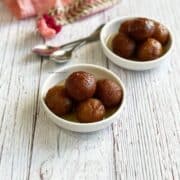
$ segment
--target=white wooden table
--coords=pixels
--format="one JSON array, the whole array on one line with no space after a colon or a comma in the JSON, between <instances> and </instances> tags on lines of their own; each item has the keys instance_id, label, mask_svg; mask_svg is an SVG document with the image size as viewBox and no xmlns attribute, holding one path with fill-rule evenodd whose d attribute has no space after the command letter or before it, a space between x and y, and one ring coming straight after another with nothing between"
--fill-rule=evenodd
<instances>
[{"instance_id":1,"label":"white wooden table","mask_svg":"<svg viewBox=\"0 0 180 180\"><path fill-rule=\"evenodd\" d=\"M127 100L126 107L117 121L111 126L101 131L89 134L82 134L70 132L57 127L48 119L40 105L39 98L39 92L43 83L49 74L61 66L59 66L31 54L31 48L37 44L43 43L42 39L35 33L35 19L19 21L12 17L2 3L0 3L0 120L0 180L24 180L28 179L35 180L132 180L180 180L180 49L180 0L160 0L156 1L142 0L125 0L115 7L103 13L96 15L85 20L65 27L58 37L54 39L49 43L53 44L64 43L87 35L95 29L98 25L118 16L131 15L147 16L158 19L171 27L175 37L175 48L168 62L156 69L144 72L134 72L122 69L109 62L102 53L99 42L93 43L83 47L74 54L73 59L67 66L71 64L82 63L90 63L105 66L117 74L125 83L127 90Z\"/></svg>"}]
</instances>

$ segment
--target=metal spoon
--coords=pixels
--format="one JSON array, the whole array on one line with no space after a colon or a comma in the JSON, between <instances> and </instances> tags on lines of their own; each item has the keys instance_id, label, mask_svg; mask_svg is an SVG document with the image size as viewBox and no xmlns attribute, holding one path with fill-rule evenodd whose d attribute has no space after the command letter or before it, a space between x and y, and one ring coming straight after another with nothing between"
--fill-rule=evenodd
<instances>
[{"instance_id":1,"label":"metal spoon","mask_svg":"<svg viewBox=\"0 0 180 180\"><path fill-rule=\"evenodd\" d=\"M39 45L36 45L36 46L32 48L32 52L41 56L48 56L59 49L65 48L70 46L78 44L84 41L86 41L86 43L98 40L99 39L99 35L101 30L104 25L103 23L102 25L98 27L95 31L88 36L84 38L79 39L60 46L52 46L43 44Z\"/></svg>"},{"instance_id":2,"label":"metal spoon","mask_svg":"<svg viewBox=\"0 0 180 180\"><path fill-rule=\"evenodd\" d=\"M83 45L87 43L87 41L83 41L75 45L70 49L66 50L61 49L54 52L49 56L49 60L53 61L60 64L63 63L64 63L70 60L72 56L73 51L77 48L78 48Z\"/></svg>"}]
</instances>

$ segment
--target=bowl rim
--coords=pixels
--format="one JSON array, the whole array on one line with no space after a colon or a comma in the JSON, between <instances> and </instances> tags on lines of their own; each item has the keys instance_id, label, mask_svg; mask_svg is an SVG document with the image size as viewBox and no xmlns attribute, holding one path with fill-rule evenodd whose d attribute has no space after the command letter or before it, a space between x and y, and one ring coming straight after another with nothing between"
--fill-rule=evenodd
<instances>
[{"instance_id":1,"label":"bowl rim","mask_svg":"<svg viewBox=\"0 0 180 180\"><path fill-rule=\"evenodd\" d=\"M134 65L151 64L159 62L163 60L169 55L172 50L174 46L174 38L171 30L170 27L163 23L164 26L168 29L170 38L169 46L166 52L161 56L153 60L143 61L135 61L132 59L128 59L121 57L117 55L111 50L107 47L106 40L104 40L108 37L104 38L104 33L107 28L113 24L117 22L124 22L122 21L138 18L147 18L154 21L161 23L158 19L149 18L144 16L120 16L122 17L115 18L110 21L104 25L104 26L101 31L100 36L101 45L102 45L106 52L114 58L118 59L124 62L125 63L129 63Z\"/></svg>"},{"instance_id":2,"label":"bowl rim","mask_svg":"<svg viewBox=\"0 0 180 180\"><path fill-rule=\"evenodd\" d=\"M67 125L71 125L81 127L90 126L94 126L103 124L109 121L113 118L117 116L122 110L125 104L126 98L126 90L124 84L120 78L114 73L108 69L107 69L104 67L96 65L90 64L75 64L77 65L72 65L57 69L55 72L55 73L51 74L45 81L41 89L40 95L40 99L41 103L43 106L46 112L52 116L52 117L60 122L62 122ZM121 87L122 88L123 96L121 103L115 113L114 113L110 116L109 117L99 121L90 123L85 123L75 122L69 121L60 117L56 115L49 109L45 103L44 98L44 90L46 86L50 80L55 74L56 72L58 72L68 70L72 70L70 69L75 68L78 67L89 67L101 70L105 72L105 73L109 73L118 83Z\"/></svg>"}]
</instances>

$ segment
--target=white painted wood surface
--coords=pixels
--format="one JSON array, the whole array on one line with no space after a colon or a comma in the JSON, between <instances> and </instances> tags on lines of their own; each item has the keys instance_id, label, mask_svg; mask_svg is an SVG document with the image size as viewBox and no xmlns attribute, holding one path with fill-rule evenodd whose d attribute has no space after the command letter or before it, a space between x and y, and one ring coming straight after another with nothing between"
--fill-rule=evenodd
<instances>
[{"instance_id":1,"label":"white painted wood surface","mask_svg":"<svg viewBox=\"0 0 180 180\"><path fill-rule=\"evenodd\" d=\"M46 116L40 105L39 98L39 91L46 77L53 71L61 66L56 65L31 54L30 52L33 45L43 42L39 36L35 33L34 26L34 19L18 21L10 15L4 5L0 1L0 117L0 180L23 180L27 179L34 180L137 180L180 180L180 76L180 56L179 52L180 46L179 36L180 30L180 0L161 0L157 1L141 0L125 0L115 7L105 12L65 27L58 37L48 42L52 44L62 43L88 35L96 26L118 16L133 15L145 16L156 18L170 26L175 37L175 48L168 62L156 69L145 72L134 72L121 69L108 61L104 56L101 50L99 42L87 45L76 51L71 62L65 65L80 63L89 63L101 65L110 69L118 75L125 83L127 90L127 103L125 108L121 115L113 125L101 131L87 134L82 134L70 132L59 128L49 121Z\"/></svg>"}]
</instances>

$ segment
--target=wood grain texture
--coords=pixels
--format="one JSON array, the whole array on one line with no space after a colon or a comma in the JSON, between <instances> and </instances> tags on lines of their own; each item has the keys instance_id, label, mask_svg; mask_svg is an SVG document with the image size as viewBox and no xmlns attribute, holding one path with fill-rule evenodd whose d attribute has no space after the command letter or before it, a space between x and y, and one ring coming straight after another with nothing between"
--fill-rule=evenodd
<instances>
[{"instance_id":1,"label":"wood grain texture","mask_svg":"<svg viewBox=\"0 0 180 180\"><path fill-rule=\"evenodd\" d=\"M19 22L10 15L5 7L0 2L0 13L1 11L0 20L0 32L1 36L0 47L1 51L0 56L1 57L0 64L0 179L4 180L15 179L19 180L22 179L27 179L30 167L30 158L32 154L33 133L35 128L37 103L38 90L40 74L39 74L41 61L36 60L36 56L30 54L31 47L39 42L42 42L33 31L32 27L34 27L34 20L20 21Z\"/></svg>"},{"instance_id":2,"label":"wood grain texture","mask_svg":"<svg viewBox=\"0 0 180 180\"><path fill-rule=\"evenodd\" d=\"M177 89L180 89L180 82L175 78L179 72L180 63L178 62L178 58L174 57L176 53L174 52L167 63L156 69L145 72L132 72L120 69L111 63L109 63L109 68L117 74L124 81L128 91L127 104L125 111L120 119L123 119L121 123L115 123L113 126L115 142L115 149L116 169L117 171L116 178L119 179L180 179L180 150L179 145L180 141L180 124L178 120L180 117L179 98L177 98ZM156 2L152 1L148 1L149 10L148 12L148 7L145 12L142 8L147 6L147 1L138 1L139 7L136 1L131 1L128 8L132 9L132 14L146 16L158 19L168 25L176 35L175 31L179 28L179 23L174 28L174 16L167 16L167 14L173 14L175 6L178 6L179 2L161 1ZM118 15L122 15L117 7L116 9L111 11L111 13L106 13L106 20L110 19ZM158 11L158 7L164 9L164 11Z\"/></svg>"},{"instance_id":3,"label":"wood grain texture","mask_svg":"<svg viewBox=\"0 0 180 180\"><path fill-rule=\"evenodd\" d=\"M101 50L100 43L96 42L85 46L78 50L73 55L72 61L64 65L60 66L35 56L30 53L32 46L42 42L41 38L35 33L34 26L34 19L22 21L18 21L11 17L6 8L0 2L0 33L1 37L0 46L0 122L0 179L5 180L23 180L27 179L34 180L136 180L180 180L180 82L179 78L180 72L179 50L180 46L179 36L180 28L180 12L179 10L180 4L179 0L172 1L168 0L151 1L145 0L126 0L111 9L82 21L64 27L62 32L54 39L45 43L56 44L63 43L86 36L94 30L100 24L118 16L133 15L146 16L158 19L166 24L171 28L175 38L175 47L173 52L168 61L160 67L156 69L144 72L135 72L122 69L111 63L106 59ZM39 102L39 92L46 78L54 71L61 67L78 63L86 63L97 64L105 67L116 73L124 81L127 91L127 100L125 108L115 123L111 126L101 131L93 133L83 134L66 131L56 126L48 119Z\"/></svg>"},{"instance_id":4,"label":"wood grain texture","mask_svg":"<svg viewBox=\"0 0 180 180\"><path fill-rule=\"evenodd\" d=\"M31 179L36 179L38 176L41 179L60 179L64 180L69 179L81 180L86 179L105 179L110 180L115 178L114 164L113 149L113 143L112 128L110 127L102 131L96 132L97 133L82 134L70 132L60 129L50 122L48 122L44 113L40 107L40 112L37 121L36 131L34 143L33 156L32 162L33 162L31 169ZM92 18L87 22L82 21L73 25L73 33L71 30L72 26L66 26L63 33L53 42L49 42L47 43L66 42L72 39L76 39L82 36L85 36L92 32L93 29L101 23L102 23L103 15L99 15L97 19L96 26ZM79 50L73 55L73 61L66 65L72 64L79 63L91 63L106 66L106 61L102 53L98 42L96 42L83 47ZM60 66L55 65L46 61L42 65L42 84L44 80L53 70L59 68ZM79 27L83 25L88 26L83 23L87 23L93 28L89 29L80 29ZM80 35L75 34L76 36L74 37L74 31ZM43 144L43 149L38 147ZM49 128L52 131L48 131Z\"/></svg>"}]
</instances>

